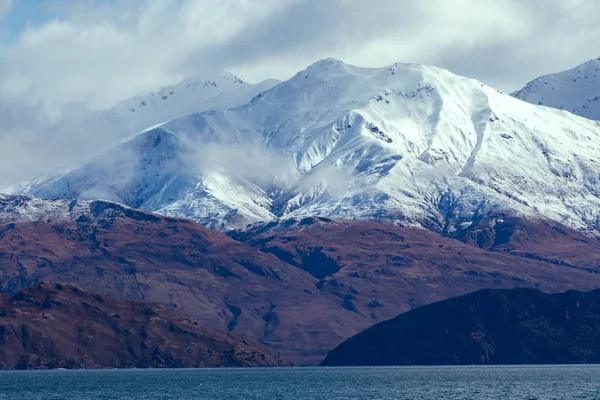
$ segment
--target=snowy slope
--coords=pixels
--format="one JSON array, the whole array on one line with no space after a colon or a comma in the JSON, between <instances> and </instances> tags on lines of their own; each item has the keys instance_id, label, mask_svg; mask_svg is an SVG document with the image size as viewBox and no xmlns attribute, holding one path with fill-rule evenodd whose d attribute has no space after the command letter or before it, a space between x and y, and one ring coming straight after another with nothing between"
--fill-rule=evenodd
<instances>
[{"instance_id":1,"label":"snowy slope","mask_svg":"<svg viewBox=\"0 0 600 400\"><path fill-rule=\"evenodd\" d=\"M0 194L0 223L5 224L13 222L21 222L26 221L31 222L53 220L75 220L80 217L91 217L93 207L89 207L92 203L88 201L69 201L60 199L50 200L43 200L31 196L15 195L6 195Z\"/></svg>"},{"instance_id":2,"label":"snowy slope","mask_svg":"<svg viewBox=\"0 0 600 400\"><path fill-rule=\"evenodd\" d=\"M65 174L31 181L20 192L32 194L42 198L81 199L100 199L117 202L145 210L152 210L169 215L179 215L193 218L207 226L220 227L222 220L238 220L236 210L248 217L242 224L270 219L274 217L268 210L270 201L262 189L242 179L212 171L203 171L193 163L199 151L188 141L159 127L134 136L131 140L127 140L83 166Z\"/></svg>"},{"instance_id":3,"label":"snowy slope","mask_svg":"<svg viewBox=\"0 0 600 400\"><path fill-rule=\"evenodd\" d=\"M525 216L546 217L590 233L600 232L600 124L559 110L528 104L475 81L429 66L402 64L380 69L364 69L329 59L320 61L288 80L254 97L249 103L232 109L189 115L141 134L86 165L67 173L27 183L21 191L43 197L101 197L159 213L192 218L208 226L224 229L278 217L312 215L376 220L426 226L447 233L487 213L510 212Z\"/></svg>"},{"instance_id":4,"label":"snowy slope","mask_svg":"<svg viewBox=\"0 0 600 400\"><path fill-rule=\"evenodd\" d=\"M586 62L570 70L554 74L546 75L536 79L529 83L519 91L512 94L516 97L534 104L543 105L566 110L583 117L600 121L600 58Z\"/></svg>"},{"instance_id":5,"label":"snowy slope","mask_svg":"<svg viewBox=\"0 0 600 400\"><path fill-rule=\"evenodd\" d=\"M193 113L211 110L222 110L238 106L246 103L257 94L276 85L280 81L274 80L268 80L255 84L250 84L229 73L224 73L207 77L188 79L174 85L164 87L157 91L143 95L139 95L125 100L111 108L104 116L128 132L135 132L154 125Z\"/></svg>"}]
</instances>

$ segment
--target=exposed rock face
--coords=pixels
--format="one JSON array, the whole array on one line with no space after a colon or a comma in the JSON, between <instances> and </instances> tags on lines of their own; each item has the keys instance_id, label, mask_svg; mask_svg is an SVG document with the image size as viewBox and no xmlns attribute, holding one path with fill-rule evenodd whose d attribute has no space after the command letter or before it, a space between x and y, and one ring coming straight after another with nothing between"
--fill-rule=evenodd
<instances>
[{"instance_id":1,"label":"exposed rock face","mask_svg":"<svg viewBox=\"0 0 600 400\"><path fill-rule=\"evenodd\" d=\"M172 310L170 306L144 302L117 300L99 293L81 289L72 285L43 282L12 295L0 295L0 368L7 369L86 368L232 367L277 366L287 365L272 349L245 338L206 327Z\"/></svg>"},{"instance_id":2,"label":"exposed rock face","mask_svg":"<svg viewBox=\"0 0 600 400\"><path fill-rule=\"evenodd\" d=\"M352 365L406 365L535 364L598 363L600 359L600 290L587 293L572 291L560 294L546 294L530 289L513 289L509 290L485 290L422 307L408 312L388 321L382 322L351 338L332 351L322 364L329 366Z\"/></svg>"}]
</instances>

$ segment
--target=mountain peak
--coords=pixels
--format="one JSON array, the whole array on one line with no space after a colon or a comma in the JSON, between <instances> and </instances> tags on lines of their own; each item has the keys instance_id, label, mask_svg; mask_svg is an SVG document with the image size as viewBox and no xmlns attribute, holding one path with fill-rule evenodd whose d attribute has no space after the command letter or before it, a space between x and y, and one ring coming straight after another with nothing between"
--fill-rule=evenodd
<instances>
[{"instance_id":1,"label":"mountain peak","mask_svg":"<svg viewBox=\"0 0 600 400\"><path fill-rule=\"evenodd\" d=\"M600 57L585 62L571 69L562 72L545 75L533 80L520 90L512 94L515 97L533 104L546 106L564 110L583 117L594 120L600 120Z\"/></svg>"},{"instance_id":2,"label":"mountain peak","mask_svg":"<svg viewBox=\"0 0 600 400\"><path fill-rule=\"evenodd\" d=\"M247 83L232 73L226 72L214 73L216 74L198 75L187 78L175 84L164 86L152 92L132 97L121 102L105 113L107 118L113 122L116 127L130 134L189 114L214 110L221 110L243 105L259 93L276 85L280 81L272 80L267 80L254 84Z\"/></svg>"},{"instance_id":3,"label":"mountain peak","mask_svg":"<svg viewBox=\"0 0 600 400\"><path fill-rule=\"evenodd\" d=\"M247 83L232 73L225 71L220 73L211 75L201 76L200 75L187 78L175 84L164 87L157 93L163 93L167 90L172 89L177 89L193 87L202 87L206 88L211 87L216 88L223 84L243 85Z\"/></svg>"},{"instance_id":4,"label":"mountain peak","mask_svg":"<svg viewBox=\"0 0 600 400\"><path fill-rule=\"evenodd\" d=\"M327 58L321 59L316 61L309 66L308 69L321 68L328 68L334 66L343 66L347 65L347 64L340 60L333 58L329 57Z\"/></svg>"},{"instance_id":5,"label":"mountain peak","mask_svg":"<svg viewBox=\"0 0 600 400\"><path fill-rule=\"evenodd\" d=\"M319 76L326 75L339 75L352 73L359 69L359 68L345 63L342 61L332 58L324 58L326 59L319 60L310 65L304 70L299 72L296 76L300 76L304 78L306 76L315 75Z\"/></svg>"}]
</instances>

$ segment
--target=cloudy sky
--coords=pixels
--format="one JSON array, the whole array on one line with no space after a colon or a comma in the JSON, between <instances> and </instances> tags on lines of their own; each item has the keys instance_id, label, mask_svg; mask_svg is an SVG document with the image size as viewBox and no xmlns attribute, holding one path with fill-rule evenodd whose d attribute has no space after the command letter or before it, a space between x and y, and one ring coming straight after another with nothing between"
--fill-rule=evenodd
<instances>
[{"instance_id":1,"label":"cloudy sky","mask_svg":"<svg viewBox=\"0 0 600 400\"><path fill-rule=\"evenodd\" d=\"M271 78L285 79L320 58L332 57L361 66L383 66L397 62L425 63L445 67L456 73L475 78L505 91L515 90L541 74L563 70L600 55L600 0L219 0L0 0L0 160L0 169L5 169L9 154L38 152L33 144L64 140L84 143L87 139L78 128L54 140L49 124L56 124L65 114L81 109L99 110L138 93L144 93L190 76L207 74L212 71L228 70L251 82Z\"/></svg>"}]
</instances>

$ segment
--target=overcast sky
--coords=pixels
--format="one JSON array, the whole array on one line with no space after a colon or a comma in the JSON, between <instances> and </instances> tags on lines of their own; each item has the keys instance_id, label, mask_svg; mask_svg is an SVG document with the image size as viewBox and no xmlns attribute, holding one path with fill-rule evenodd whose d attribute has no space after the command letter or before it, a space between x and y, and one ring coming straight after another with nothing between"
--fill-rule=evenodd
<instances>
[{"instance_id":1,"label":"overcast sky","mask_svg":"<svg viewBox=\"0 0 600 400\"><path fill-rule=\"evenodd\" d=\"M129 0L0 0L0 148L0 159L9 151L8 143L37 140L48 118L54 122L75 105L95 110L110 106L122 99L195 75L202 75L212 71L228 70L251 82L271 78L285 79L320 58L331 57L360 66L384 66L397 62L425 63L444 67L458 74L473 77L507 92L517 89L539 75L566 69L600 55L600 0Z\"/></svg>"}]
</instances>

